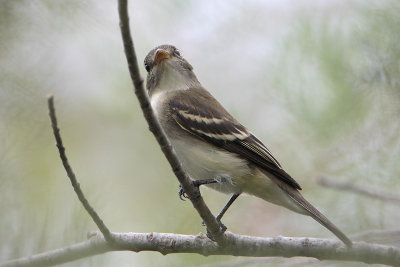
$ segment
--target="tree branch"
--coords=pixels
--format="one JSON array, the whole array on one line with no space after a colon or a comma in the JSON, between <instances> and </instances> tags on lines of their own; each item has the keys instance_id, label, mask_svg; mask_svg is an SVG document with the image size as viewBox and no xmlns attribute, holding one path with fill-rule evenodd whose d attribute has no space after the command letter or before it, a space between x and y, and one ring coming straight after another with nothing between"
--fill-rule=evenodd
<instances>
[{"instance_id":1,"label":"tree branch","mask_svg":"<svg viewBox=\"0 0 400 267\"><path fill-rule=\"evenodd\" d=\"M317 177L317 182L322 185L328 187L351 192L370 197L386 201L392 203L396 204L400 204L400 196L393 194L393 193L381 191L374 188L367 187L354 184L347 182L339 181L331 179L322 175Z\"/></svg>"},{"instance_id":2,"label":"tree branch","mask_svg":"<svg viewBox=\"0 0 400 267\"><path fill-rule=\"evenodd\" d=\"M195 208L206 225L212 237L216 239L219 243L223 241L223 233L219 224L205 203L199 192L198 188L194 187L188 175L184 172L175 152L165 134L159 124L153 112L143 85L143 80L140 75L137 59L132 39L130 34L129 19L127 8L127 0L118 0L119 7L120 26L125 53L127 59L130 75L134 85L135 93L139 101L145 118L151 130L158 142L173 171Z\"/></svg>"},{"instance_id":3,"label":"tree branch","mask_svg":"<svg viewBox=\"0 0 400 267\"><path fill-rule=\"evenodd\" d=\"M60 157L63 164L65 170L78 197L85 209L89 214L104 236L107 241L111 244L113 243L113 238L111 233L102 220L91 206L84 195L82 191L74 173L68 161L65 151L60 133L60 129L58 128L54 105L53 94L48 97L48 104L49 114L54 135L56 141L56 145L59 151Z\"/></svg>"},{"instance_id":4,"label":"tree branch","mask_svg":"<svg viewBox=\"0 0 400 267\"><path fill-rule=\"evenodd\" d=\"M226 231L225 247L219 246L203 234L195 235L185 235L165 233L113 233L115 245L111 247L100 233L87 241L67 247L16 260L9 261L0 265L4 267L21 266L49 266L63 263L78 259L111 251L119 251L123 250L136 252L145 251L158 251L164 255L174 253L195 253L206 256L211 255L227 255L261 257L271 256L286 257L302 256L315 258L321 260L330 260L353 261L375 264L383 264L395 266L400 264L400 249L388 246L355 242L350 250L340 242L327 239L278 237L274 238L266 238L237 235Z\"/></svg>"}]
</instances>

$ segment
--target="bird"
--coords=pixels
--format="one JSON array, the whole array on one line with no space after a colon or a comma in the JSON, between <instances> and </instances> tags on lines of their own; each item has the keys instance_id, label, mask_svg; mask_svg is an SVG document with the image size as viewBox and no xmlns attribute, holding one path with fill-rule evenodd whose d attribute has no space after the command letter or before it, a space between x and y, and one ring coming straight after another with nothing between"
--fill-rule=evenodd
<instances>
[{"instance_id":1,"label":"bird","mask_svg":"<svg viewBox=\"0 0 400 267\"><path fill-rule=\"evenodd\" d=\"M152 109L162 129L169 140L184 170L193 181L232 196L228 203L217 217L219 221L224 213L240 194L245 193L251 195L301 214L310 216L333 233L349 248L353 242L337 227L302 196L300 192L301 186L288 174L266 146L250 131L232 116L201 84L193 71L192 65L183 57L178 49L172 45L165 44L156 47L149 52L145 58L144 65L147 72L146 88Z\"/></svg>"}]
</instances>

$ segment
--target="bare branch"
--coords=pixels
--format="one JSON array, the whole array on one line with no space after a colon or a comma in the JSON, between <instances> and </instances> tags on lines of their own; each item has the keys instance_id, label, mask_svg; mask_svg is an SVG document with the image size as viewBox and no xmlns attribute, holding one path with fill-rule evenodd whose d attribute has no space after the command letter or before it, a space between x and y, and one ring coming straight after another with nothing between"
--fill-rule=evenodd
<instances>
[{"instance_id":1,"label":"bare branch","mask_svg":"<svg viewBox=\"0 0 400 267\"><path fill-rule=\"evenodd\" d=\"M347 182L340 181L334 180L324 176L317 177L317 182L322 185L332 188L356 193L362 195L386 201L391 203L400 204L400 196L389 192L386 192L372 188L358 185Z\"/></svg>"},{"instance_id":2,"label":"bare branch","mask_svg":"<svg viewBox=\"0 0 400 267\"><path fill-rule=\"evenodd\" d=\"M261 257L271 256L280 257L294 257L299 256L310 257L322 260L330 260L353 261L368 263L392 265L393 266L400 264L400 249L393 247L375 244L371 244L359 242L355 242L351 248L347 248L340 242L326 239L308 238L295 238L287 237L265 238L238 235L228 232L225 235L226 239L223 247L212 241L202 234L196 236L165 233L113 233L115 244L113 247L109 246L106 240L99 234L85 242L25 258L14 260L1 264L2 267L21 266L50 266L78 259L111 251L116 251L125 250L137 252L142 251L158 251L164 255L174 253L197 253L205 256L212 255L227 255Z\"/></svg>"},{"instance_id":3,"label":"bare branch","mask_svg":"<svg viewBox=\"0 0 400 267\"><path fill-rule=\"evenodd\" d=\"M48 104L49 114L54 135L56 141L56 145L59 151L60 157L63 164L65 170L78 197L85 209L89 214L104 236L106 240L112 244L113 238L111 233L102 220L91 206L85 197L82 191L74 173L68 161L63 144L60 133L60 129L58 128L54 104L53 96L51 94L48 98Z\"/></svg>"},{"instance_id":4,"label":"bare branch","mask_svg":"<svg viewBox=\"0 0 400 267\"><path fill-rule=\"evenodd\" d=\"M156 138L174 173L197 211L205 223L212 236L218 241L223 241L223 232L222 232L219 224L205 203L199 192L199 190L193 186L190 179L183 170L181 164L178 159L175 152L166 136L160 126L153 112L143 85L143 80L140 75L135 51L132 39L130 34L129 19L127 8L127 0L118 0L119 8L120 26L124 47L130 73L134 86L136 95L140 103L144 116L146 119L150 129Z\"/></svg>"}]
</instances>

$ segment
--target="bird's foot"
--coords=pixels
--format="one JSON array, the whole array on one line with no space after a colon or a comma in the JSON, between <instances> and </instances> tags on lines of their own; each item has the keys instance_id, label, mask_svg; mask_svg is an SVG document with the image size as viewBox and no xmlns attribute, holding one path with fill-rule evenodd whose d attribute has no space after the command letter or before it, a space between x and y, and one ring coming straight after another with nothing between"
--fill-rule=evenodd
<instances>
[{"instance_id":1,"label":"bird's foot","mask_svg":"<svg viewBox=\"0 0 400 267\"><path fill-rule=\"evenodd\" d=\"M219 234L221 234L226 233L224 232L228 229L227 228L221 221L217 220L220 226L220 230ZM208 228L206 228L207 234L206 232L207 237L213 241L216 241L214 237L211 233ZM204 224L204 222L201 223Z\"/></svg>"},{"instance_id":2,"label":"bird's foot","mask_svg":"<svg viewBox=\"0 0 400 267\"><path fill-rule=\"evenodd\" d=\"M180 200L185 201L185 198L189 198L188 197L185 192L182 186L183 185L179 185L179 191L178 193Z\"/></svg>"},{"instance_id":3,"label":"bird's foot","mask_svg":"<svg viewBox=\"0 0 400 267\"><path fill-rule=\"evenodd\" d=\"M199 189L199 188L201 185L217 183L220 182L219 180L215 179L206 179L204 180L196 180L192 181L192 185L194 186L195 190L195 194L194 198L198 198L200 194ZM182 186L183 185L179 185L179 189L178 194L179 198L184 201L185 199L183 198L189 198L189 197L184 190Z\"/></svg>"}]
</instances>

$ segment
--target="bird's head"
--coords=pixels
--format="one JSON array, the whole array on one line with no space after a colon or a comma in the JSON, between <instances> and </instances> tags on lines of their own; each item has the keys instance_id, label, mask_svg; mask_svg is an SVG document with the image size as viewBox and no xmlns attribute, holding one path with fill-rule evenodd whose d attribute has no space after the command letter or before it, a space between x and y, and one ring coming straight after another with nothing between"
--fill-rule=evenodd
<instances>
[{"instance_id":1,"label":"bird's head","mask_svg":"<svg viewBox=\"0 0 400 267\"><path fill-rule=\"evenodd\" d=\"M146 57L144 63L147 73L147 89L150 96L156 91L161 90L175 90L186 89L198 85L198 81L192 70L193 70L192 66L181 56L179 50L172 45L160 45L150 51Z\"/></svg>"}]
</instances>

